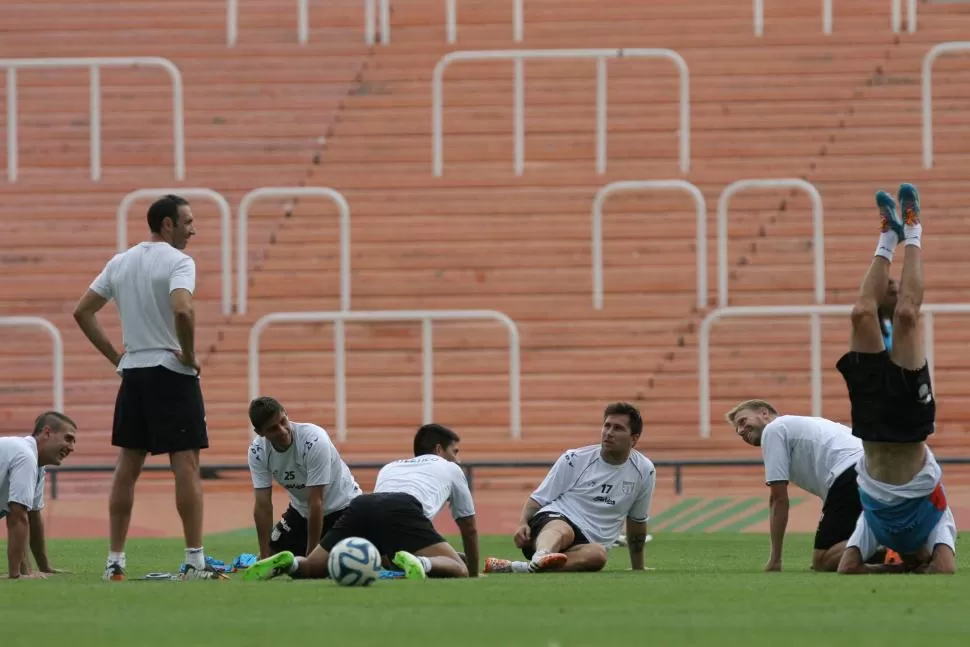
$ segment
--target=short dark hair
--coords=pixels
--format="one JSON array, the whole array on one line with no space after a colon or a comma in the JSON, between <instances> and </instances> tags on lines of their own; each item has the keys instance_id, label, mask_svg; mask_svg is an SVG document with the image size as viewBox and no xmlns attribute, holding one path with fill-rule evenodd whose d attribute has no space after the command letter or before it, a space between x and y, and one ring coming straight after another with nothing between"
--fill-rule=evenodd
<instances>
[{"instance_id":1,"label":"short dark hair","mask_svg":"<svg viewBox=\"0 0 970 647\"><path fill-rule=\"evenodd\" d=\"M450 429L438 424L431 423L421 426L417 431L414 437L413 447L414 455L417 456L434 453L435 447L441 445L443 449L447 449L451 445L456 442L461 441L459 435Z\"/></svg>"},{"instance_id":2,"label":"short dark hair","mask_svg":"<svg viewBox=\"0 0 970 647\"><path fill-rule=\"evenodd\" d=\"M147 220L151 233L160 233L164 218L171 218L173 225L177 225L179 218L179 208L182 206L188 206L189 202L180 196L172 194L167 194L155 201L148 210L147 215Z\"/></svg>"},{"instance_id":3,"label":"short dark hair","mask_svg":"<svg viewBox=\"0 0 970 647\"><path fill-rule=\"evenodd\" d=\"M252 400L249 406L249 418L253 426L257 431L261 429L271 420L284 412L284 408L280 402L271 397L264 396Z\"/></svg>"},{"instance_id":4,"label":"short dark hair","mask_svg":"<svg viewBox=\"0 0 970 647\"><path fill-rule=\"evenodd\" d=\"M56 411L51 410L40 414L35 420L32 436L36 437L48 426L57 431L61 431L68 426L77 429L77 424L70 418L64 414Z\"/></svg>"},{"instance_id":5,"label":"short dark hair","mask_svg":"<svg viewBox=\"0 0 970 647\"><path fill-rule=\"evenodd\" d=\"M629 424L631 435L638 436L642 433L643 423L642 417L637 407L629 403L623 402L616 402L608 405L605 409L603 417L604 421L611 415L626 415L629 420Z\"/></svg>"}]
</instances>

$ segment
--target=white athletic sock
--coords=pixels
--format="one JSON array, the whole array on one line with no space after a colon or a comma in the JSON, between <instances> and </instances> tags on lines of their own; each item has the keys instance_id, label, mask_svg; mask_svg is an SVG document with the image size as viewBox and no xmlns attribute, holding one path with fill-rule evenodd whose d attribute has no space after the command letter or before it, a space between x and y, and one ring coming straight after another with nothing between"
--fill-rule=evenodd
<instances>
[{"instance_id":1,"label":"white athletic sock","mask_svg":"<svg viewBox=\"0 0 970 647\"><path fill-rule=\"evenodd\" d=\"M914 246L921 249L921 235L922 231L921 224L913 225L904 225L905 246Z\"/></svg>"},{"instance_id":2,"label":"white athletic sock","mask_svg":"<svg viewBox=\"0 0 970 647\"><path fill-rule=\"evenodd\" d=\"M107 564L117 564L123 568L127 567L126 566L126 556L124 551L118 552L110 551L107 560Z\"/></svg>"},{"instance_id":3,"label":"white athletic sock","mask_svg":"<svg viewBox=\"0 0 970 647\"><path fill-rule=\"evenodd\" d=\"M899 242L897 234L894 231L890 230L880 234L879 241L874 255L884 257L890 262L892 262L895 248Z\"/></svg>"},{"instance_id":4,"label":"white athletic sock","mask_svg":"<svg viewBox=\"0 0 970 647\"><path fill-rule=\"evenodd\" d=\"M521 561L512 561L510 566L513 573L530 573L531 571L529 566L529 562Z\"/></svg>"},{"instance_id":5,"label":"white athletic sock","mask_svg":"<svg viewBox=\"0 0 970 647\"><path fill-rule=\"evenodd\" d=\"M536 563L545 556L549 554L549 551L545 550L537 550L531 559L531 562Z\"/></svg>"},{"instance_id":6,"label":"white athletic sock","mask_svg":"<svg viewBox=\"0 0 970 647\"><path fill-rule=\"evenodd\" d=\"M185 563L190 566L191 566L197 570L204 570L205 566L205 561L203 547L196 548L185 548Z\"/></svg>"},{"instance_id":7,"label":"white athletic sock","mask_svg":"<svg viewBox=\"0 0 970 647\"><path fill-rule=\"evenodd\" d=\"M421 563L425 573L430 573L432 568L431 560L427 557L417 556L418 559Z\"/></svg>"},{"instance_id":8,"label":"white athletic sock","mask_svg":"<svg viewBox=\"0 0 970 647\"><path fill-rule=\"evenodd\" d=\"M297 572L298 572L300 564L307 558L296 556L292 563L288 568L288 574L292 575Z\"/></svg>"}]
</instances>

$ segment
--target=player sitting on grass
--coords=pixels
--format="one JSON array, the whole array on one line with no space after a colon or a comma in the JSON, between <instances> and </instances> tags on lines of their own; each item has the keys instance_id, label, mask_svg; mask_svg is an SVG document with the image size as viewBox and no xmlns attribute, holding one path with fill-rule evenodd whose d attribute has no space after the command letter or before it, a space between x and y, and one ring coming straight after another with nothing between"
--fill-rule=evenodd
<instances>
[{"instance_id":1,"label":"player sitting on grass","mask_svg":"<svg viewBox=\"0 0 970 647\"><path fill-rule=\"evenodd\" d=\"M314 549L327 530L331 529L355 496L361 495L361 489L335 447L326 431L317 425L290 421L282 405L272 397L261 397L252 401L249 408L249 417L257 436L249 447L248 460L254 491L254 517L261 559L285 550L302 557ZM273 526L272 484L274 480L286 490L290 503L280 520Z\"/></svg>"},{"instance_id":2,"label":"player sitting on grass","mask_svg":"<svg viewBox=\"0 0 970 647\"><path fill-rule=\"evenodd\" d=\"M41 514L44 504L45 465L58 465L73 452L77 430L76 424L69 417L54 411L48 411L37 417L31 437L14 436L0 438L0 519L6 518L7 534L8 577L12 579L25 578L44 578L49 574L59 572L51 567L47 557L43 520ZM37 563L38 573L31 573L27 552L28 543Z\"/></svg>"},{"instance_id":3,"label":"player sitting on grass","mask_svg":"<svg viewBox=\"0 0 970 647\"><path fill-rule=\"evenodd\" d=\"M607 564L609 548L615 544L626 520L626 536L632 570L643 570L647 522L656 477L654 464L634 448L641 434L643 423L639 412L632 404L617 403L606 406L600 444L565 451L524 506L514 542L529 561L514 561L490 557L485 562L485 573L526 573L548 571L599 571Z\"/></svg>"},{"instance_id":4,"label":"player sitting on grass","mask_svg":"<svg viewBox=\"0 0 970 647\"><path fill-rule=\"evenodd\" d=\"M845 381L851 403L852 433L862 439L864 453L856 466L862 511L837 571L844 574L907 571L950 574L955 572L956 525L942 486L942 470L924 440L935 431L935 402L920 324L920 308L923 297L920 202L915 186L902 184L897 197L903 220L897 214L894 199L882 190L875 195L882 222L882 234L851 315L852 331L850 349L836 364ZM892 352L886 350L882 338L877 305L887 290L890 265L898 242L905 242L904 262L892 329ZM901 554L902 565L869 565L865 563L880 544Z\"/></svg>"},{"instance_id":5,"label":"player sitting on grass","mask_svg":"<svg viewBox=\"0 0 970 647\"><path fill-rule=\"evenodd\" d=\"M306 558L296 557L290 552L284 551L255 563L244 574L245 580L264 580L286 574L294 578L327 578L327 566L330 552L336 544L348 537L361 537L373 543L384 559L399 567L408 579L424 579L428 577L477 577L479 560L478 536L473 501L464 472L459 466L459 435L447 428L434 423L420 427L414 437L414 458L398 460L384 466L378 474L374 492L356 497L335 525ZM435 529L431 522L447 501L461 534L467 563Z\"/></svg>"}]
</instances>

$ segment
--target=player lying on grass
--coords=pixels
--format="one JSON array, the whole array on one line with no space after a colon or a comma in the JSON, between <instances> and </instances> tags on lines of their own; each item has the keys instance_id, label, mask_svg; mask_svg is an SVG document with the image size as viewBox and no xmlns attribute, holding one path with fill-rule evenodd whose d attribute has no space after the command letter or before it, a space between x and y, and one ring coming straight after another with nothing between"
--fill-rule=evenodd
<instances>
[{"instance_id":1,"label":"player lying on grass","mask_svg":"<svg viewBox=\"0 0 970 647\"><path fill-rule=\"evenodd\" d=\"M902 184L898 193L901 220L894 199L882 190L875 195L883 226L879 242L851 315L852 334L849 351L836 364L845 381L851 403L852 433L862 439L864 453L857 465L860 498L863 509L838 569L841 574L902 571L951 574L955 572L956 525L942 486L942 470L924 440L935 431L935 402L920 324L920 308L923 297L920 206L919 194L913 185ZM886 350L881 333L877 303L887 290L890 264L899 241L904 243L904 262L893 320L891 352ZM903 561L899 566L865 564L880 544L899 553Z\"/></svg>"},{"instance_id":2,"label":"player lying on grass","mask_svg":"<svg viewBox=\"0 0 970 647\"><path fill-rule=\"evenodd\" d=\"M363 493L325 430L317 425L290 421L283 406L272 397L261 397L252 401L249 408L249 417L256 436L249 448L248 460L254 491L254 519L258 539L260 559L287 550L297 556L306 556L315 548L325 533L332 528L353 499ZM272 485L274 480L285 489L289 498L289 506L274 527Z\"/></svg>"},{"instance_id":3,"label":"player lying on grass","mask_svg":"<svg viewBox=\"0 0 970 647\"><path fill-rule=\"evenodd\" d=\"M514 541L528 561L514 561L490 557L485 562L485 573L525 573L549 571L599 571L606 566L609 548L615 544L626 520L626 537L632 570L643 570L647 523L656 477L654 464L634 448L642 432L642 418L635 406L624 403L614 403L605 408L600 444L565 451L525 504Z\"/></svg>"},{"instance_id":4,"label":"player lying on grass","mask_svg":"<svg viewBox=\"0 0 970 647\"><path fill-rule=\"evenodd\" d=\"M52 568L47 556L43 519L41 512L44 507L45 466L58 465L74 451L77 426L72 420L59 412L49 411L38 416L31 436L0 437L0 518L6 518L8 575L9 579L26 578L43 578L48 574L60 572ZM32 574L27 553L28 545L36 560L38 572Z\"/></svg>"},{"instance_id":5,"label":"player lying on grass","mask_svg":"<svg viewBox=\"0 0 970 647\"><path fill-rule=\"evenodd\" d=\"M772 405L762 400L749 400L738 404L726 414L726 418L741 438L750 445L761 448L765 467L765 482L770 489L769 501L771 549L765 571L782 571L783 542L789 515L789 482L820 498L824 503L815 536L812 560L812 571L836 571L862 509L857 486L855 465L863 454L862 443L848 427L826 419L793 415L780 415ZM886 554L884 550L872 557L879 562L884 561Z\"/></svg>"},{"instance_id":6,"label":"player lying on grass","mask_svg":"<svg viewBox=\"0 0 970 647\"><path fill-rule=\"evenodd\" d=\"M337 543L348 537L362 537L374 543L387 565L392 563L402 570L408 579L424 579L428 577L477 577L479 560L478 535L473 501L464 472L459 466L459 436L447 427L428 423L417 430L413 442L414 458L398 460L385 465L378 474L374 492L356 497L334 526L306 558L296 557L289 551L280 552L249 567L244 575L245 580L263 580L286 574L294 578L326 578L329 553ZM447 501L460 532L468 564L435 529L431 522Z\"/></svg>"}]
</instances>

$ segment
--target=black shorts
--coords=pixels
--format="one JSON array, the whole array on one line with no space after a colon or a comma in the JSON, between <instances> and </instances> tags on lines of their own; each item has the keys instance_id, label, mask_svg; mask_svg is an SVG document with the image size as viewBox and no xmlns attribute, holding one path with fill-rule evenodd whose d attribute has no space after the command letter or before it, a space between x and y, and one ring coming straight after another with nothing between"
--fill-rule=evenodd
<instances>
[{"instance_id":1,"label":"black shorts","mask_svg":"<svg viewBox=\"0 0 970 647\"><path fill-rule=\"evenodd\" d=\"M814 545L814 550L826 550L839 543L848 540L854 531L859 517L862 512L862 507L858 491L857 474L854 467L849 467L834 480L826 496L815 536Z\"/></svg>"},{"instance_id":2,"label":"black shorts","mask_svg":"<svg viewBox=\"0 0 970 647\"><path fill-rule=\"evenodd\" d=\"M526 546L522 548L522 552L526 559L531 560L535 552L535 541L542 529L551 522L556 520L565 522L571 527L574 533L574 540L571 545L563 548L563 551L578 545L588 544L589 541L581 530L569 519L560 513L549 511L540 511L531 518L528 523L530 530L530 543Z\"/></svg>"},{"instance_id":3,"label":"black shorts","mask_svg":"<svg viewBox=\"0 0 970 647\"><path fill-rule=\"evenodd\" d=\"M270 540L270 549L273 554L285 551L290 551L296 556L306 557L308 544L308 519L304 518L291 504L273 528ZM345 512L346 508L325 515L323 519L323 528L318 541L332 528Z\"/></svg>"},{"instance_id":4,"label":"black shorts","mask_svg":"<svg viewBox=\"0 0 970 647\"><path fill-rule=\"evenodd\" d=\"M375 545L382 556L391 558L398 551L416 552L433 545L447 541L435 529L431 521L425 516L421 503L412 495L401 493L371 493L355 497L334 527L325 534L320 543L321 547L329 552L337 543L349 537L359 537L367 539Z\"/></svg>"},{"instance_id":5,"label":"black shorts","mask_svg":"<svg viewBox=\"0 0 970 647\"><path fill-rule=\"evenodd\" d=\"M921 442L934 432L936 406L927 363L920 370L907 370L893 363L889 352L885 350L879 353L862 353L851 351L842 356L836 365L847 385L851 406L852 434L865 441L909 443Z\"/></svg>"},{"instance_id":6,"label":"black shorts","mask_svg":"<svg viewBox=\"0 0 970 647\"><path fill-rule=\"evenodd\" d=\"M204 401L198 377L174 372L162 366L124 370L115 405L112 438L112 446L156 454L164 454L187 450L199 450L209 447Z\"/></svg>"}]
</instances>

